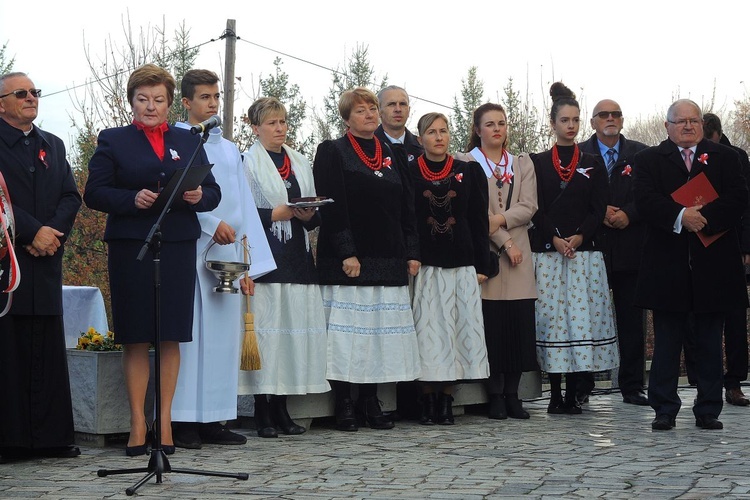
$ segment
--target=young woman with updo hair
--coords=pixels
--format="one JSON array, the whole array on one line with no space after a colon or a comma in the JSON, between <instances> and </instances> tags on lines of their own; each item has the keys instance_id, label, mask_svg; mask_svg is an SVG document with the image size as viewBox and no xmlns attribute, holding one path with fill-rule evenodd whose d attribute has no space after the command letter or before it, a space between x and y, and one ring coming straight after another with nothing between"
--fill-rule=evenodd
<instances>
[{"instance_id":1,"label":"young woman with updo hair","mask_svg":"<svg viewBox=\"0 0 750 500\"><path fill-rule=\"evenodd\" d=\"M573 92L559 81L550 88L551 101L550 122L556 141L552 148L533 157L536 174L539 209L533 218L530 234L539 297L536 303L537 356L541 369L549 374L551 393L548 413L581 414L581 403L586 401L594 385L592 372L608 370L619 365L619 356L605 267L601 250L597 247L594 236L605 215L608 198L607 170L598 157L581 152L575 141L580 126L580 107ZM566 392L563 400L561 388L562 374L566 374Z\"/></svg>"}]
</instances>

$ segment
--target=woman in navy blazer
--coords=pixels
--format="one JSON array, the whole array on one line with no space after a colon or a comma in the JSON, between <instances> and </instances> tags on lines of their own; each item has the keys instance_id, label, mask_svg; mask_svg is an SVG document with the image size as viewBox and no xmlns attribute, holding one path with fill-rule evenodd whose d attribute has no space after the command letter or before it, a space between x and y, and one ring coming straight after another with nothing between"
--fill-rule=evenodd
<instances>
[{"instance_id":1,"label":"woman in navy blazer","mask_svg":"<svg viewBox=\"0 0 750 500\"><path fill-rule=\"evenodd\" d=\"M174 98L175 80L168 72L148 63L132 73L126 87L134 118L130 126L103 130L98 137L98 147L89 163L89 177L86 185L84 199L88 207L108 213L104 239L108 245L108 261L115 340L124 345L123 365L131 412L131 429L126 454L132 456L145 454L147 450L147 427L145 413L145 398L149 376L149 346L154 340L154 265L148 257L138 262L137 257L160 211L150 209L162 188L177 169L185 167L201 140L186 130L170 127L166 122L169 108ZM218 204L222 194L211 173L197 189L185 192L161 222L161 288L160 305L161 401L160 416L163 450L168 454L174 453L171 431L171 408L179 367L179 342L190 342L195 282L195 244L201 232L195 212L213 210ZM205 153L201 150L198 162L208 163Z\"/></svg>"}]
</instances>

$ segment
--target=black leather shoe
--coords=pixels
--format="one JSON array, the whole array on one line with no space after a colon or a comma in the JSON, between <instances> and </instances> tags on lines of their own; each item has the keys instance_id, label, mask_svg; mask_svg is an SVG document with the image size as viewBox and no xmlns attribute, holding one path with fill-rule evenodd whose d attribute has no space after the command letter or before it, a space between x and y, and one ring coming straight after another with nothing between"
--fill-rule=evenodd
<instances>
[{"instance_id":1,"label":"black leather shoe","mask_svg":"<svg viewBox=\"0 0 750 500\"><path fill-rule=\"evenodd\" d=\"M642 406L649 406L648 400L643 393L639 392L632 392L630 393L623 394L623 402L629 404L637 405Z\"/></svg>"},{"instance_id":2,"label":"black leather shoe","mask_svg":"<svg viewBox=\"0 0 750 500\"><path fill-rule=\"evenodd\" d=\"M352 399L347 398L336 402L335 414L336 422L336 430L352 432L358 430L358 425L354 407L354 403Z\"/></svg>"},{"instance_id":3,"label":"black leather shoe","mask_svg":"<svg viewBox=\"0 0 750 500\"><path fill-rule=\"evenodd\" d=\"M552 397L548 406L547 411L548 414L566 414L567 410L566 406L561 397Z\"/></svg>"},{"instance_id":4,"label":"black leather shoe","mask_svg":"<svg viewBox=\"0 0 750 500\"><path fill-rule=\"evenodd\" d=\"M657 417L651 423L652 430L670 430L675 427L676 423L675 421L675 417L665 414L655 416Z\"/></svg>"},{"instance_id":5,"label":"black leather shoe","mask_svg":"<svg viewBox=\"0 0 750 500\"><path fill-rule=\"evenodd\" d=\"M192 449L202 449L202 442L199 433L199 424L194 422L172 422L172 432L174 445L179 448Z\"/></svg>"},{"instance_id":6,"label":"black leather shoe","mask_svg":"<svg viewBox=\"0 0 750 500\"><path fill-rule=\"evenodd\" d=\"M440 425L454 425L454 417L452 411L452 403L454 399L451 395L440 392L438 396L437 408L436 423Z\"/></svg>"},{"instance_id":7,"label":"black leather shoe","mask_svg":"<svg viewBox=\"0 0 750 500\"><path fill-rule=\"evenodd\" d=\"M126 456L132 457L135 456L141 456L146 454L148 450L148 441L142 445L134 446L126 446L125 450Z\"/></svg>"},{"instance_id":8,"label":"black leather shoe","mask_svg":"<svg viewBox=\"0 0 750 500\"><path fill-rule=\"evenodd\" d=\"M529 419L530 417L529 413L523 408L521 400L518 398L517 394L509 394L505 396L505 403L508 417L515 419Z\"/></svg>"},{"instance_id":9,"label":"black leather shoe","mask_svg":"<svg viewBox=\"0 0 750 500\"><path fill-rule=\"evenodd\" d=\"M306 432L306 428L295 423L291 418L288 412L287 405L287 400L286 396L272 395L270 400L271 416L277 428L281 429L282 432L287 435L299 435Z\"/></svg>"},{"instance_id":10,"label":"black leather shoe","mask_svg":"<svg viewBox=\"0 0 750 500\"><path fill-rule=\"evenodd\" d=\"M373 429L385 430L394 428L395 424L391 419L383 414L381 404L376 395L358 400L357 406L358 414L361 425L366 425Z\"/></svg>"},{"instance_id":11,"label":"black leather shoe","mask_svg":"<svg viewBox=\"0 0 750 500\"><path fill-rule=\"evenodd\" d=\"M277 438L278 434L271 417L270 410L270 404L265 395L255 395L254 398L255 403L254 414L254 419L257 432L257 435L262 438Z\"/></svg>"},{"instance_id":12,"label":"black leather shoe","mask_svg":"<svg viewBox=\"0 0 750 500\"><path fill-rule=\"evenodd\" d=\"M161 447L165 455L172 455L176 452L176 448L175 445L168 445L162 444Z\"/></svg>"},{"instance_id":13,"label":"black leather shoe","mask_svg":"<svg viewBox=\"0 0 750 500\"><path fill-rule=\"evenodd\" d=\"M741 388L734 388L732 389L726 389L725 396L727 403L737 406L750 406L750 399L747 398L742 391Z\"/></svg>"},{"instance_id":14,"label":"black leather shoe","mask_svg":"<svg viewBox=\"0 0 750 500\"><path fill-rule=\"evenodd\" d=\"M421 411L420 424L425 425L434 425L436 420L436 413L437 395L433 391L432 393L423 393L420 398Z\"/></svg>"},{"instance_id":15,"label":"black leather shoe","mask_svg":"<svg viewBox=\"0 0 750 500\"><path fill-rule=\"evenodd\" d=\"M712 415L704 415L696 417L696 426L703 429L714 430L718 430L723 429L723 425L721 421L716 417Z\"/></svg>"},{"instance_id":16,"label":"black leather shoe","mask_svg":"<svg viewBox=\"0 0 750 500\"><path fill-rule=\"evenodd\" d=\"M218 422L213 422L211 423L203 423L199 424L198 429L199 439L204 443L222 445L244 445L247 441L247 437L231 431ZM173 435L176 446L177 444L177 438Z\"/></svg>"},{"instance_id":17,"label":"black leather shoe","mask_svg":"<svg viewBox=\"0 0 750 500\"><path fill-rule=\"evenodd\" d=\"M582 414L582 403L577 394L570 394L570 395L566 392L564 404L565 412L566 414L575 415Z\"/></svg>"},{"instance_id":18,"label":"black leather shoe","mask_svg":"<svg viewBox=\"0 0 750 500\"><path fill-rule=\"evenodd\" d=\"M508 415L505 395L501 394L489 394L488 411L488 418L493 419L502 420L507 419Z\"/></svg>"}]
</instances>

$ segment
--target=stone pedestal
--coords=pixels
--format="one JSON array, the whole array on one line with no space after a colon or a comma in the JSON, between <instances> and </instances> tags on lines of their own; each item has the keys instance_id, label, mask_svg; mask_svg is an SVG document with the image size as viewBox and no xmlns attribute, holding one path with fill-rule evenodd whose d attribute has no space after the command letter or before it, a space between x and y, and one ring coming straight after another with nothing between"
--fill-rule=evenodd
<instances>
[{"instance_id":1,"label":"stone pedestal","mask_svg":"<svg viewBox=\"0 0 750 500\"><path fill-rule=\"evenodd\" d=\"M96 436L130 432L130 413L122 365L122 351L92 351L67 349L67 357L73 407L74 427L77 434L77 440L89 444L103 444L104 439ZM146 400L146 409L154 406L153 377L151 378ZM153 350L151 356L151 371L153 374Z\"/></svg>"}]
</instances>

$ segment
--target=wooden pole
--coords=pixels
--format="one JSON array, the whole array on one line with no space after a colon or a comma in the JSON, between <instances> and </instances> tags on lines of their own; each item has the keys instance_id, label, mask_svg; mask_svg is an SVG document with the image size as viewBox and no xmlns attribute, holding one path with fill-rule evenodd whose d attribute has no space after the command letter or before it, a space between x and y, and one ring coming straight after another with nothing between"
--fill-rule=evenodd
<instances>
[{"instance_id":1,"label":"wooden pole","mask_svg":"<svg viewBox=\"0 0 750 500\"><path fill-rule=\"evenodd\" d=\"M236 20L227 18L225 44L226 44L225 59L225 68L223 110L222 123L223 137L230 141L233 141L233 127L235 91L234 93L236 45Z\"/></svg>"}]
</instances>

